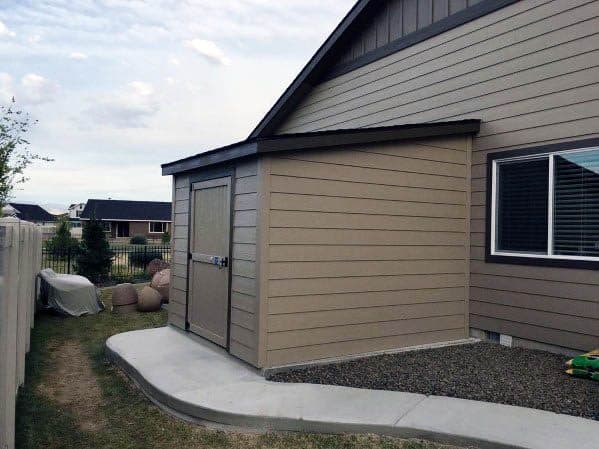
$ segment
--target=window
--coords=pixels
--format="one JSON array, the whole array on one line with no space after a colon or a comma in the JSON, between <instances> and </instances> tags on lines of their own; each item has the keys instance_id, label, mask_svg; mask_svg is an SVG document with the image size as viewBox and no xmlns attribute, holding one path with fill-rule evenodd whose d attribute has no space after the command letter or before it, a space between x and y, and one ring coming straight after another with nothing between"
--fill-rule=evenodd
<instances>
[{"instance_id":1,"label":"window","mask_svg":"<svg viewBox=\"0 0 599 449\"><path fill-rule=\"evenodd\" d=\"M599 147L549 152L519 156L490 159L491 177L490 256L518 257L559 261L599 261Z\"/></svg>"},{"instance_id":2,"label":"window","mask_svg":"<svg viewBox=\"0 0 599 449\"><path fill-rule=\"evenodd\" d=\"M129 233L129 222L116 222L115 225L116 229L115 232L115 236L118 238L125 238L130 236Z\"/></svg>"},{"instance_id":3,"label":"window","mask_svg":"<svg viewBox=\"0 0 599 449\"><path fill-rule=\"evenodd\" d=\"M149 232L152 233L163 233L167 232L168 228L168 223L164 222L150 222L149 225Z\"/></svg>"}]
</instances>

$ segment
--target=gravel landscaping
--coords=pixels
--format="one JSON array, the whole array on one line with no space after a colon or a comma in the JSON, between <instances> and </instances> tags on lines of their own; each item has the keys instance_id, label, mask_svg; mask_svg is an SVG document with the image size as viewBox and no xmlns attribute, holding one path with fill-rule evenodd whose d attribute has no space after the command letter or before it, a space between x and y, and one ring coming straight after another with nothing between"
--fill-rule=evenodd
<instances>
[{"instance_id":1,"label":"gravel landscaping","mask_svg":"<svg viewBox=\"0 0 599 449\"><path fill-rule=\"evenodd\" d=\"M326 384L383 390L402 391L499 403L534 408L599 420L599 383L591 380L572 378L564 373L564 364L567 357L546 352L521 348L509 348L490 343L471 344L377 356L333 364L316 366L276 373L269 376L269 380L283 382Z\"/></svg>"}]
</instances>

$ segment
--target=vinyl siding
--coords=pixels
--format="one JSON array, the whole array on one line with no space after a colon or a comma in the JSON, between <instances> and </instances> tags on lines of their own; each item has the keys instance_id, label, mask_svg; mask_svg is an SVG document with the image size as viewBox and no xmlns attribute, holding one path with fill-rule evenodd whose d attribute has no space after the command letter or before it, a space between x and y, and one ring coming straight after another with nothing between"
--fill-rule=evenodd
<instances>
[{"instance_id":1,"label":"vinyl siding","mask_svg":"<svg viewBox=\"0 0 599 449\"><path fill-rule=\"evenodd\" d=\"M494 264L484 263L486 174L486 155L491 152L599 136L599 0L528 0L519 2L351 72L317 85L281 127L280 133L477 118L483 120L480 134L473 140L471 193L471 327L509 334L524 339L575 349L588 349L599 345L599 274L593 271Z\"/></svg>"},{"instance_id":2,"label":"vinyl siding","mask_svg":"<svg viewBox=\"0 0 599 449\"><path fill-rule=\"evenodd\" d=\"M477 3L482 0L381 0L379 10L359 34L341 50L339 60L333 64L334 67L351 62L375 49L382 47L414 31L423 29L438 21Z\"/></svg>"},{"instance_id":3,"label":"vinyl siding","mask_svg":"<svg viewBox=\"0 0 599 449\"><path fill-rule=\"evenodd\" d=\"M469 137L461 136L442 139L432 139L390 144L349 147L342 150L311 151L272 157L269 166L268 225L266 252L266 286L262 295L266 305L266 359L263 366L270 367L317 359L362 353L418 344L463 338L467 332L466 311L468 227Z\"/></svg>"},{"instance_id":4,"label":"vinyl siding","mask_svg":"<svg viewBox=\"0 0 599 449\"><path fill-rule=\"evenodd\" d=\"M231 289L231 317L230 340L230 353L256 366L258 353L257 336L257 302L256 247L257 199L258 178L257 173L257 159L249 162L243 162L238 164L235 171L233 235L232 278Z\"/></svg>"},{"instance_id":5,"label":"vinyl siding","mask_svg":"<svg viewBox=\"0 0 599 449\"><path fill-rule=\"evenodd\" d=\"M189 176L185 175L180 175L173 178L173 203L172 222L173 226L172 239L172 262L171 271L172 279L170 284L169 307L168 319L169 323L182 329L185 329L187 279L187 265L188 261L187 257L188 245L189 202L190 188Z\"/></svg>"},{"instance_id":6,"label":"vinyl siding","mask_svg":"<svg viewBox=\"0 0 599 449\"><path fill-rule=\"evenodd\" d=\"M257 364L257 300L256 277L256 219L257 191L257 161L239 163L235 168L235 175L232 185L234 196L232 204L233 214L231 302L230 353L252 364ZM189 175L176 175L175 180L173 198L174 203L173 212L174 231L173 236L173 278L171 284L171 298L169 306L169 323L184 329L187 291L187 262L190 179Z\"/></svg>"}]
</instances>

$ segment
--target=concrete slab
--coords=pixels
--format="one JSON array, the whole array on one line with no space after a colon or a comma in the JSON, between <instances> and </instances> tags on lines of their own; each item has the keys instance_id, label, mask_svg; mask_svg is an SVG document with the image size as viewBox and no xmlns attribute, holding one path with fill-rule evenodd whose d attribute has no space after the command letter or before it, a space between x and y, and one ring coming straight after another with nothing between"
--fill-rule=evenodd
<instances>
[{"instance_id":1,"label":"concrete slab","mask_svg":"<svg viewBox=\"0 0 599 449\"><path fill-rule=\"evenodd\" d=\"M108 356L137 382L148 396L167 410L192 419L240 427L269 430L337 433L352 432L369 432L406 437L422 437L442 442L476 445L487 448L512 447L538 449L564 448L566 443L575 444L577 449L599 449L599 422L537 410L460 399L312 384L286 384L267 381L254 369L207 341L171 327L116 334L106 342Z\"/></svg>"}]
</instances>

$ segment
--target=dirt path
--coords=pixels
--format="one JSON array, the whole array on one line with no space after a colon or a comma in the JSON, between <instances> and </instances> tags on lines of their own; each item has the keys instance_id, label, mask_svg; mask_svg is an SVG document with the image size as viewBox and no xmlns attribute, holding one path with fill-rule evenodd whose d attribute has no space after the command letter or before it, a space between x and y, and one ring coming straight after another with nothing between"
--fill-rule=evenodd
<instances>
[{"instance_id":1,"label":"dirt path","mask_svg":"<svg viewBox=\"0 0 599 449\"><path fill-rule=\"evenodd\" d=\"M54 401L74 415L75 419L81 430L94 432L103 429L107 423L100 408L103 404L102 392L92 368L90 358L85 354L79 342L73 341L67 341L61 345L55 342L49 343L47 347L51 369L46 373L38 387L38 393Z\"/></svg>"}]
</instances>

